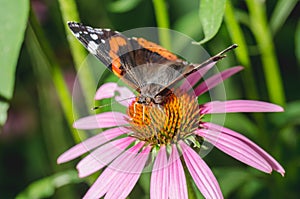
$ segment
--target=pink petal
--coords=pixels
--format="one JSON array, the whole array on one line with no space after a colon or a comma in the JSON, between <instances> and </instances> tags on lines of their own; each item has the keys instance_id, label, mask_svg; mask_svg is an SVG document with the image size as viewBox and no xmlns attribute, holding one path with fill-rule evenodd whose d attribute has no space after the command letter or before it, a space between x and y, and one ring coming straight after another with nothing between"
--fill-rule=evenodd
<instances>
[{"instance_id":1,"label":"pink petal","mask_svg":"<svg viewBox=\"0 0 300 199\"><path fill-rule=\"evenodd\" d=\"M194 86L211 68L216 64L214 63L212 63L208 65L202 68L201 68L197 71L187 77L184 82L181 86L181 89L184 90L188 90Z\"/></svg>"},{"instance_id":2,"label":"pink petal","mask_svg":"<svg viewBox=\"0 0 300 199\"><path fill-rule=\"evenodd\" d=\"M270 173L273 169L278 172L283 176L284 176L285 171L281 165L272 157L266 152L257 145L250 140L244 136L227 128L211 123L204 123L203 125L209 129L220 132L219 133L219 135L226 135L226 139L230 139L231 141L239 143L240 147L240 150L247 150L246 152L236 157L235 158L247 164L265 172ZM266 165L266 161L268 165L268 168L272 168L265 171L261 168L257 162L264 162ZM248 160L246 159L250 158L250 153L254 154L252 153L255 152L259 157L252 162L250 159ZM232 154L228 154L230 155L234 157ZM219 139L217 142L221 141ZM247 145L247 147L244 146ZM249 149L250 147L251 151Z\"/></svg>"},{"instance_id":3,"label":"pink petal","mask_svg":"<svg viewBox=\"0 0 300 199\"><path fill-rule=\"evenodd\" d=\"M240 66L236 66L238 67L233 67L221 72L221 73L215 75L207 79L198 86L196 87L194 91L196 95L197 96L198 96L213 88L226 79L230 77L236 73L242 70L244 68Z\"/></svg>"},{"instance_id":4,"label":"pink petal","mask_svg":"<svg viewBox=\"0 0 300 199\"><path fill-rule=\"evenodd\" d=\"M209 102L203 105L201 109L201 113L205 114L206 113L219 113L238 112L279 112L283 111L283 108L277 105L270 103L260 101L250 100L230 100L228 101L217 101Z\"/></svg>"},{"instance_id":5,"label":"pink petal","mask_svg":"<svg viewBox=\"0 0 300 199\"><path fill-rule=\"evenodd\" d=\"M68 150L58 157L57 162L59 164L72 160L82 155L87 152L92 150L97 147L123 134L130 132L130 130L126 128L120 127L116 127L118 128L109 129L90 138L74 146Z\"/></svg>"},{"instance_id":6,"label":"pink petal","mask_svg":"<svg viewBox=\"0 0 300 199\"><path fill-rule=\"evenodd\" d=\"M129 173L127 172L121 173L111 186L105 196L105 198L125 198L128 196L138 180L144 167L147 160L148 160L149 154L150 151L152 147L147 146L149 147L146 148L140 153L136 156L134 160L132 165L132 169Z\"/></svg>"},{"instance_id":7,"label":"pink petal","mask_svg":"<svg viewBox=\"0 0 300 199\"><path fill-rule=\"evenodd\" d=\"M172 145L172 150L169 161L169 169L170 179L169 198L176 199L188 199L187 187L186 180L183 167L180 160L180 156L179 155L175 144Z\"/></svg>"},{"instance_id":8,"label":"pink petal","mask_svg":"<svg viewBox=\"0 0 300 199\"><path fill-rule=\"evenodd\" d=\"M91 152L91 154L87 156L83 159L77 164L77 169L79 172L79 177L85 177L101 169L105 166L109 164L109 163L123 152L135 139L136 138L127 137L125 138L119 139L108 143Z\"/></svg>"},{"instance_id":9,"label":"pink petal","mask_svg":"<svg viewBox=\"0 0 300 199\"><path fill-rule=\"evenodd\" d=\"M129 169L132 164L135 164L135 158L138 153L139 150L143 147L144 143L140 142L125 152L113 161L103 172L100 176L91 187L88 191L83 198L86 199L90 199L101 198L105 193L109 191L110 187L112 189L114 188L110 186L114 183L114 181L118 179L118 175L122 174L124 172L128 172L128 167Z\"/></svg>"},{"instance_id":10,"label":"pink petal","mask_svg":"<svg viewBox=\"0 0 300 199\"><path fill-rule=\"evenodd\" d=\"M85 117L78 120L73 124L73 127L79 129L89 129L108 128L117 126L121 126L127 124L129 124L128 123L125 118L126 118L126 115L122 113L118 112L104 112L106 113L102 113L95 115Z\"/></svg>"},{"instance_id":11,"label":"pink petal","mask_svg":"<svg viewBox=\"0 0 300 199\"><path fill-rule=\"evenodd\" d=\"M122 105L127 107L131 102L134 97L135 99L135 95L126 87L118 86L117 83L112 83L106 83L101 86L97 91L95 96L95 100L99 100L109 98L111 98L115 96L115 100L121 104ZM117 91L118 95L115 95ZM126 99L128 100L123 100Z\"/></svg>"},{"instance_id":12,"label":"pink petal","mask_svg":"<svg viewBox=\"0 0 300 199\"><path fill-rule=\"evenodd\" d=\"M210 169L207 165L200 157L197 153L184 143L184 142L180 141L179 143L182 149L183 156L186 163L186 165L195 183L205 198L217 198L215 199L223 198L219 185L215 177Z\"/></svg>"},{"instance_id":13,"label":"pink petal","mask_svg":"<svg viewBox=\"0 0 300 199\"><path fill-rule=\"evenodd\" d=\"M201 129L196 133L199 135L205 138L206 140L214 145L222 151L240 161L251 166L264 172L269 173L273 170L266 160L257 153L250 147L245 143L236 138L226 134L213 131L211 130Z\"/></svg>"},{"instance_id":14,"label":"pink petal","mask_svg":"<svg viewBox=\"0 0 300 199\"><path fill-rule=\"evenodd\" d=\"M169 179L168 172L168 163L167 159L166 148L165 146L161 146L161 148L160 148L154 164L151 177L150 194L150 198L157 199L168 199L169 191L169 186L168 177Z\"/></svg>"}]
</instances>

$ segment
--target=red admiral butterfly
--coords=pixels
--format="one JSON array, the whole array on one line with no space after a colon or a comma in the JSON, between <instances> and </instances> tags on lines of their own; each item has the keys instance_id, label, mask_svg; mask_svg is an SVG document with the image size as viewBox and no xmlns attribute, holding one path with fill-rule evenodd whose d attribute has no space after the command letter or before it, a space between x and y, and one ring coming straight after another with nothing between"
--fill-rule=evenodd
<instances>
[{"instance_id":1,"label":"red admiral butterfly","mask_svg":"<svg viewBox=\"0 0 300 199\"><path fill-rule=\"evenodd\" d=\"M192 64L180 59L174 54L159 45L141 38L128 38L116 31L113 31L109 29L97 29L74 22L69 22L68 25L74 35L87 49L91 53L99 59L110 70L116 75L121 78L130 86L140 93L137 103L148 105L155 104L162 104L168 95L173 92L170 89L175 83L195 72L202 67L215 62L225 57L224 53L237 47L236 43L200 64Z\"/></svg>"}]
</instances>

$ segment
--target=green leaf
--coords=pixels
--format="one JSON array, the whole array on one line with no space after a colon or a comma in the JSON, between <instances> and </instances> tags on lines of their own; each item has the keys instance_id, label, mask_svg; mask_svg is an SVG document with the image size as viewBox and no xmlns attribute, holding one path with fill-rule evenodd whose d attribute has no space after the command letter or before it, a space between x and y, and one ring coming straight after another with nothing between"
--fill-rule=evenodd
<instances>
[{"instance_id":1,"label":"green leaf","mask_svg":"<svg viewBox=\"0 0 300 199\"><path fill-rule=\"evenodd\" d=\"M36 181L32 183L23 191L16 196L16 199L21 199L42 198L46 198L51 196L55 193L55 189L59 188L65 185L73 183L78 183L83 181L77 177L77 172L73 170L68 170L70 171L66 171L59 173L53 175Z\"/></svg>"},{"instance_id":2,"label":"green leaf","mask_svg":"<svg viewBox=\"0 0 300 199\"><path fill-rule=\"evenodd\" d=\"M0 125L4 125L5 122L7 118L7 111L9 107L9 104L6 102L1 102L0 100Z\"/></svg>"},{"instance_id":3,"label":"green leaf","mask_svg":"<svg viewBox=\"0 0 300 199\"><path fill-rule=\"evenodd\" d=\"M278 0L275 8L272 14L270 22L270 28L273 35L275 35L278 30L279 30L286 20L289 15L297 4L298 0L280 0L279 2Z\"/></svg>"},{"instance_id":4,"label":"green leaf","mask_svg":"<svg viewBox=\"0 0 300 199\"><path fill-rule=\"evenodd\" d=\"M0 47L1 51L0 56L0 96L6 98L7 100L11 99L13 92L15 76L15 71L19 53L23 41L29 10L29 0L14 0L12 1L1 1L0 6L0 22L1 26L0 43Z\"/></svg>"},{"instance_id":5,"label":"green leaf","mask_svg":"<svg viewBox=\"0 0 300 199\"><path fill-rule=\"evenodd\" d=\"M113 2L108 5L108 10L110 10L112 12L120 13L129 11L136 7L140 2L142 0L118 0Z\"/></svg>"},{"instance_id":6,"label":"green leaf","mask_svg":"<svg viewBox=\"0 0 300 199\"><path fill-rule=\"evenodd\" d=\"M1 26L0 41L0 48L1 50L0 57L0 114L0 125L3 125L5 123L7 116L7 111L10 105L6 102L1 102L2 100L7 101L12 98L15 79L15 72L20 49L23 41L29 9L29 0L16 0L12 1L0 1L0 22Z\"/></svg>"},{"instance_id":7,"label":"green leaf","mask_svg":"<svg viewBox=\"0 0 300 199\"><path fill-rule=\"evenodd\" d=\"M215 36L219 29L221 25L223 17L225 10L225 5L226 1L224 0L201 0L200 3L199 9L199 13L200 21L202 25L205 38L198 43L202 44L208 41Z\"/></svg>"},{"instance_id":8,"label":"green leaf","mask_svg":"<svg viewBox=\"0 0 300 199\"><path fill-rule=\"evenodd\" d=\"M193 38L198 37L201 33L202 28L201 25L197 19L198 15L198 11L192 11L181 17L174 23L174 29L187 35Z\"/></svg>"}]
</instances>

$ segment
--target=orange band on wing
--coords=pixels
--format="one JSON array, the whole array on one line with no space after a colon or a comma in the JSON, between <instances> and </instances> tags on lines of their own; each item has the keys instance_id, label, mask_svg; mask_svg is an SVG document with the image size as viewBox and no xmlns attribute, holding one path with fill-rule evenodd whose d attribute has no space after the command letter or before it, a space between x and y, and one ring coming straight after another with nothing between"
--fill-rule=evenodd
<instances>
[{"instance_id":1,"label":"orange band on wing","mask_svg":"<svg viewBox=\"0 0 300 199\"><path fill-rule=\"evenodd\" d=\"M146 40L142 38L137 38L137 42L143 47L153 52L155 52L162 56L163 57L169 60L171 60L173 61L178 59L176 55L175 55L166 49L157 44L154 43Z\"/></svg>"},{"instance_id":2,"label":"orange band on wing","mask_svg":"<svg viewBox=\"0 0 300 199\"><path fill-rule=\"evenodd\" d=\"M112 69L113 73L119 77L123 75L122 73L124 72L121 68L121 61L117 54L117 53L119 50L120 46L124 46L127 45L127 41L122 37L118 36L114 37L111 37L109 41L110 50L109 55L112 61Z\"/></svg>"},{"instance_id":3,"label":"orange band on wing","mask_svg":"<svg viewBox=\"0 0 300 199\"><path fill-rule=\"evenodd\" d=\"M118 51L120 46L124 46L127 45L127 41L122 37L119 36L115 37L111 37L109 41L109 43L111 51L116 52Z\"/></svg>"},{"instance_id":4,"label":"orange band on wing","mask_svg":"<svg viewBox=\"0 0 300 199\"><path fill-rule=\"evenodd\" d=\"M119 77L120 77L122 76L124 71L121 69L121 66L120 59L115 59L112 63L112 69L113 73Z\"/></svg>"}]
</instances>

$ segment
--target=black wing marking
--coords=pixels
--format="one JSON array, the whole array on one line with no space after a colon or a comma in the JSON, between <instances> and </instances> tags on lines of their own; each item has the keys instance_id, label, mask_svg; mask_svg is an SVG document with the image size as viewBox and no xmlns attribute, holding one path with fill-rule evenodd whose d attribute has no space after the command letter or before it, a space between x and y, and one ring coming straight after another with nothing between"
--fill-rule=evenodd
<instances>
[{"instance_id":1,"label":"black wing marking","mask_svg":"<svg viewBox=\"0 0 300 199\"><path fill-rule=\"evenodd\" d=\"M116 31L113 31L109 29L99 29L84 25L80 23L74 22L68 22L68 25L72 32L75 37L84 45L86 49L101 61L107 68L113 72L118 76L124 80L124 82L128 84L135 89L139 88L139 82L131 72L130 67L134 65L134 61L132 55L132 47L128 41L128 38Z\"/></svg>"}]
</instances>

